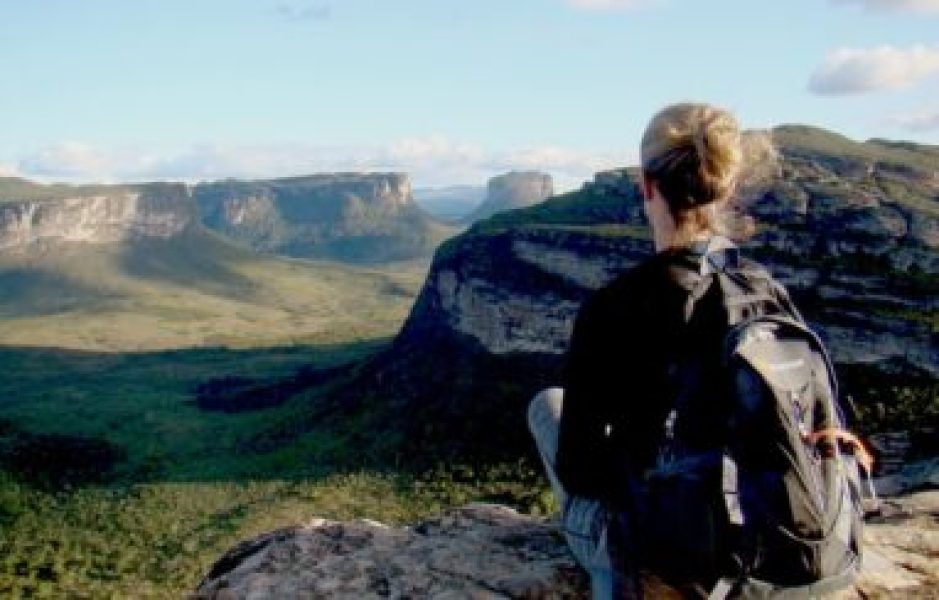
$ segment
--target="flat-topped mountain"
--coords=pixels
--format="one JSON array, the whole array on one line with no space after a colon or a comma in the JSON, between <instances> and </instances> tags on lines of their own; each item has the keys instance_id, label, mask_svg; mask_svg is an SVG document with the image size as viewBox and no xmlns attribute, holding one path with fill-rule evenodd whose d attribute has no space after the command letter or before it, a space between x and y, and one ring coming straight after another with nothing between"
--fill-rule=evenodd
<instances>
[{"instance_id":1,"label":"flat-topped mountain","mask_svg":"<svg viewBox=\"0 0 939 600\"><path fill-rule=\"evenodd\" d=\"M553 182L550 175L535 171L514 171L491 178L488 182L486 196L480 205L462 220L467 223L473 223L490 217L499 212L532 206L541 202L550 197L554 194Z\"/></svg>"},{"instance_id":2,"label":"flat-topped mountain","mask_svg":"<svg viewBox=\"0 0 939 600\"><path fill-rule=\"evenodd\" d=\"M339 173L254 181L228 180L197 185L194 189L194 197L200 209L203 224L262 251L300 257L310 257L369 263L429 257L438 244L456 231L433 219L413 201L410 181L406 175L398 173Z\"/></svg>"},{"instance_id":3,"label":"flat-topped mountain","mask_svg":"<svg viewBox=\"0 0 939 600\"><path fill-rule=\"evenodd\" d=\"M196 222L196 210L185 184L169 183L154 183L134 185L92 186L40 185L20 178L0 178L0 250L23 249L35 243L83 242L95 244L108 243L147 238L168 238L182 233Z\"/></svg>"}]
</instances>

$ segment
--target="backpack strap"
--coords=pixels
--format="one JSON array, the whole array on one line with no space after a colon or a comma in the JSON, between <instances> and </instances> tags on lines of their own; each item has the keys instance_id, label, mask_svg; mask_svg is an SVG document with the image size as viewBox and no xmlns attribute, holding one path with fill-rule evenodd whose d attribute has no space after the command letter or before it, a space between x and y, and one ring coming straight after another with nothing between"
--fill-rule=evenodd
<instances>
[{"instance_id":1,"label":"backpack strap","mask_svg":"<svg viewBox=\"0 0 939 600\"><path fill-rule=\"evenodd\" d=\"M697 256L697 269L684 269L676 274L677 281L689 292L684 308L685 322L690 322L697 304L716 280L720 286L724 305L728 312L728 321L731 326L744 319L754 307L770 305L778 306L786 314L797 321L804 322L803 318L789 297L784 287L776 281L762 266L742 258L738 247L726 237L715 235L707 240L692 244L689 248L692 254Z\"/></svg>"}]
</instances>

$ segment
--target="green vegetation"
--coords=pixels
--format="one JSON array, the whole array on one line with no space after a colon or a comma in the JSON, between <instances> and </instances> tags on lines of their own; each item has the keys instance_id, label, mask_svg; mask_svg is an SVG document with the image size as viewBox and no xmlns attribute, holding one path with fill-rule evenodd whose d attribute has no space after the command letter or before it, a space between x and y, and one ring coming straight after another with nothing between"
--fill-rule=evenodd
<instances>
[{"instance_id":1,"label":"green vegetation","mask_svg":"<svg viewBox=\"0 0 939 600\"><path fill-rule=\"evenodd\" d=\"M436 498L447 490L428 490L396 475L360 472L352 462L355 451L331 431L332 421L315 428L312 415L332 412L330 394L362 362L386 346L403 321L425 276L427 263L415 262L368 268L260 256L202 231L170 242L151 240L126 245L38 247L28 254L5 253L0 261L0 597L178 597L192 589L213 558L245 536L321 516L406 520L442 505ZM268 406L232 413L202 410L198 402L199 385L224 380L248 381L260 395L290 392ZM484 494L485 484L452 486L453 494ZM299 422L302 431L290 438L272 437L272 432L292 431Z\"/></svg>"},{"instance_id":2,"label":"green vegetation","mask_svg":"<svg viewBox=\"0 0 939 600\"><path fill-rule=\"evenodd\" d=\"M259 255L225 241L208 232L197 231L175 240L146 240L124 245L87 246L79 244L26 254L0 254L0 344L12 346L51 347L119 351L208 346L247 347L317 343L371 338L393 334L405 317L426 273L427 262L400 263L371 268L355 268L328 262L278 259Z\"/></svg>"},{"instance_id":3,"label":"green vegetation","mask_svg":"<svg viewBox=\"0 0 939 600\"><path fill-rule=\"evenodd\" d=\"M927 434L932 438L925 444L919 443L920 451L933 455L939 451L939 439L936 434L939 429L939 382L927 373L921 372L906 365L899 365L893 370L871 365L856 364L852 365L840 365L838 369L843 391L850 396L856 409L860 427L866 433L882 431L906 431L914 434Z\"/></svg>"},{"instance_id":4,"label":"green vegetation","mask_svg":"<svg viewBox=\"0 0 939 600\"><path fill-rule=\"evenodd\" d=\"M164 482L102 487L92 486L54 494L36 490L0 475L0 595L44 597L135 597L178 598L191 591L216 559L234 543L277 528L309 522L313 517L336 519L370 518L400 525L472 500L517 498L527 501L524 507L535 512L553 510L548 497L530 474L516 472L483 480L461 481L439 477L426 482L404 475L360 472L294 481L272 478L258 481L173 483Z\"/></svg>"},{"instance_id":5,"label":"green vegetation","mask_svg":"<svg viewBox=\"0 0 939 600\"><path fill-rule=\"evenodd\" d=\"M875 139L864 142L857 142L839 134L820 128L802 125L783 125L773 129L772 136L775 144L781 147L802 150L834 157L860 159L919 169L931 173L936 171L939 158L939 147L905 142L894 142Z\"/></svg>"}]
</instances>

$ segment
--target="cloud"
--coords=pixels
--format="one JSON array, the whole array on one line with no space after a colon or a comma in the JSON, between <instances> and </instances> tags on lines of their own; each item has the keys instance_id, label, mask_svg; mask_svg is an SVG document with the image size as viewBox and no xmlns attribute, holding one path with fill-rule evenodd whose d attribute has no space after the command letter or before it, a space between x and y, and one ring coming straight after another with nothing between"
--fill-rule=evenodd
<instances>
[{"instance_id":1,"label":"cloud","mask_svg":"<svg viewBox=\"0 0 939 600\"><path fill-rule=\"evenodd\" d=\"M658 3L662 0L566 0L567 4L575 8L590 11L615 11L630 10L642 8Z\"/></svg>"},{"instance_id":2,"label":"cloud","mask_svg":"<svg viewBox=\"0 0 939 600\"><path fill-rule=\"evenodd\" d=\"M630 156L598 151L583 151L549 145L507 150L493 150L437 135L399 139L383 145L365 146L335 146L289 143L243 145L199 144L179 151L158 153L137 148L106 149L78 142L65 142L42 149L21 159L14 170L24 176L49 181L92 182L163 180L199 181L229 178L266 178L322 172L351 171L406 171L419 186L438 186L456 184L481 184L493 175L512 170L541 170L553 175L558 189L568 189L591 177L596 171L626 164Z\"/></svg>"},{"instance_id":3,"label":"cloud","mask_svg":"<svg viewBox=\"0 0 939 600\"><path fill-rule=\"evenodd\" d=\"M901 115L895 115L889 118L888 123L913 133L918 133L935 131L939 131L939 111L935 110L926 110L924 111Z\"/></svg>"},{"instance_id":4,"label":"cloud","mask_svg":"<svg viewBox=\"0 0 939 600\"><path fill-rule=\"evenodd\" d=\"M87 144L74 141L65 141L42 149L21 159L17 167L18 171L29 176L52 179L64 179L71 178L82 179L111 180L114 163L119 157ZM126 156L129 161L136 161L134 157Z\"/></svg>"},{"instance_id":5,"label":"cloud","mask_svg":"<svg viewBox=\"0 0 939 600\"><path fill-rule=\"evenodd\" d=\"M279 16L289 21L297 22L300 21L320 21L329 19L332 15L332 8L329 4L311 3L282 3L275 7L274 12Z\"/></svg>"},{"instance_id":6,"label":"cloud","mask_svg":"<svg viewBox=\"0 0 939 600\"><path fill-rule=\"evenodd\" d=\"M811 77L809 84L810 91L823 95L837 95L858 94L886 90L895 90L908 87L939 72L939 47L930 47L919 45L909 49L900 49L889 46L867 49L842 48L829 53L822 64Z\"/></svg>"},{"instance_id":7,"label":"cloud","mask_svg":"<svg viewBox=\"0 0 939 600\"><path fill-rule=\"evenodd\" d=\"M15 177L19 175L19 174L15 167L11 165L0 163L0 177Z\"/></svg>"},{"instance_id":8,"label":"cloud","mask_svg":"<svg viewBox=\"0 0 939 600\"><path fill-rule=\"evenodd\" d=\"M877 11L916 12L923 13L939 13L939 0L831 0L834 4L855 5L862 7L868 10Z\"/></svg>"}]
</instances>

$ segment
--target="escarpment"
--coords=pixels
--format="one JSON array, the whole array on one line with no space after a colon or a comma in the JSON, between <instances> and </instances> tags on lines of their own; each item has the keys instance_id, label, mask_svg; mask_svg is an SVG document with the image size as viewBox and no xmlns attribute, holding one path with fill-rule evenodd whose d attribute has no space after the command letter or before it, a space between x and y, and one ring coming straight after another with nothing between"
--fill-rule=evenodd
<instances>
[{"instance_id":1,"label":"escarpment","mask_svg":"<svg viewBox=\"0 0 939 600\"><path fill-rule=\"evenodd\" d=\"M196 222L195 208L188 189L184 184L160 183L136 185L98 186L46 186L9 178L0 180L0 250L24 249L38 243L80 242L94 244L111 243L144 238L170 238L183 232Z\"/></svg>"},{"instance_id":2,"label":"escarpment","mask_svg":"<svg viewBox=\"0 0 939 600\"><path fill-rule=\"evenodd\" d=\"M455 231L435 221L414 202L409 177L399 173L341 173L256 181L228 180L197 185L194 192L204 224L261 251L300 257L328 258L356 262L377 262L429 257L441 240Z\"/></svg>"}]
</instances>

